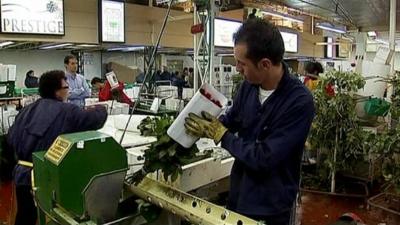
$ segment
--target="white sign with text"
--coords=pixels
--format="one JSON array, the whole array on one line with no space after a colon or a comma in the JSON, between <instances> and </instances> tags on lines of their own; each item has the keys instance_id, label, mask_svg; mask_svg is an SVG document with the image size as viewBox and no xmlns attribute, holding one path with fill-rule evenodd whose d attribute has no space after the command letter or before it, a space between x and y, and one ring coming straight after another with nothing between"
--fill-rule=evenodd
<instances>
[{"instance_id":1,"label":"white sign with text","mask_svg":"<svg viewBox=\"0 0 400 225\"><path fill-rule=\"evenodd\" d=\"M1 0L1 31L5 33L16 33L39 34L64 35L64 17L63 0Z\"/></svg>"}]
</instances>

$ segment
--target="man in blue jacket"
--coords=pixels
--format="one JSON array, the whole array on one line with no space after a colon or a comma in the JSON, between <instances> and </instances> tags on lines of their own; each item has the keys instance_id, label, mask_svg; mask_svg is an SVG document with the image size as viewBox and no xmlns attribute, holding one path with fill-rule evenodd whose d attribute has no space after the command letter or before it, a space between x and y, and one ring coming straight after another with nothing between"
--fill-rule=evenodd
<instances>
[{"instance_id":1,"label":"man in blue jacket","mask_svg":"<svg viewBox=\"0 0 400 225\"><path fill-rule=\"evenodd\" d=\"M14 169L14 180L16 187L17 207L16 225L32 225L36 224L37 215L31 192L32 152L47 150L53 142L60 134L99 129L104 125L107 117L107 113L105 107L99 106L86 110L74 105L66 102L68 96L69 88L64 71L51 71L43 74L39 82L39 93L42 98L22 109L16 117L14 124L9 130L7 141L9 145L15 153L18 159L18 163Z\"/></svg>"},{"instance_id":2,"label":"man in blue jacket","mask_svg":"<svg viewBox=\"0 0 400 225\"><path fill-rule=\"evenodd\" d=\"M263 220L269 225L289 225L290 213L299 189L300 171L300 164L304 146L314 114L314 105L312 95L302 83L288 72L287 65L283 62L284 48L284 43L278 29L273 25L261 19L254 18L245 22L234 36L234 53L237 65L237 69L245 78L234 99L232 107L218 119L205 112L200 116L190 114L185 123L186 130L194 136L212 138L217 143L221 141L222 147L228 150L235 159L231 174L230 192L227 207L232 210L256 220Z\"/></svg>"}]
</instances>

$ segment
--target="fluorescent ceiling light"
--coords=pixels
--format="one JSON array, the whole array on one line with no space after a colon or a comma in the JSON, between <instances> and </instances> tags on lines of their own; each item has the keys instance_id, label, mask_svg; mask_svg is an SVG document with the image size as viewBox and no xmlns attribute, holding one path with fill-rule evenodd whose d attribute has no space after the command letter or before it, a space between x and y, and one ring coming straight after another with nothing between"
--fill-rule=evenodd
<instances>
[{"instance_id":1,"label":"fluorescent ceiling light","mask_svg":"<svg viewBox=\"0 0 400 225\"><path fill-rule=\"evenodd\" d=\"M0 43L0 47L2 47L13 44L15 42L9 41L4 41L6 42L2 42Z\"/></svg>"},{"instance_id":2,"label":"fluorescent ceiling light","mask_svg":"<svg viewBox=\"0 0 400 225\"><path fill-rule=\"evenodd\" d=\"M130 47L116 47L108 49L108 51L122 51L126 52L135 51L144 50L145 47L143 46L134 46Z\"/></svg>"},{"instance_id":3,"label":"fluorescent ceiling light","mask_svg":"<svg viewBox=\"0 0 400 225\"><path fill-rule=\"evenodd\" d=\"M40 47L38 48L44 50L49 49L60 48L68 46L70 46L73 44L69 43L64 43L62 44L52 45Z\"/></svg>"},{"instance_id":4,"label":"fluorescent ceiling light","mask_svg":"<svg viewBox=\"0 0 400 225\"><path fill-rule=\"evenodd\" d=\"M269 15L277 17L291 21L300 23L304 23L304 21L298 18L296 18L292 16L285 14L277 12L263 11L261 12L264 14Z\"/></svg>"},{"instance_id":5,"label":"fluorescent ceiling light","mask_svg":"<svg viewBox=\"0 0 400 225\"><path fill-rule=\"evenodd\" d=\"M94 44L81 44L76 46L80 47L98 47L98 45Z\"/></svg>"},{"instance_id":6,"label":"fluorescent ceiling light","mask_svg":"<svg viewBox=\"0 0 400 225\"><path fill-rule=\"evenodd\" d=\"M346 32L347 31L338 28L329 26L324 24L317 24L316 27L321 29L330 31L338 33L345 34Z\"/></svg>"},{"instance_id":7,"label":"fluorescent ceiling light","mask_svg":"<svg viewBox=\"0 0 400 225\"><path fill-rule=\"evenodd\" d=\"M376 37L377 35L378 34L374 31L370 31L366 33L368 34L367 35L370 37Z\"/></svg>"}]
</instances>

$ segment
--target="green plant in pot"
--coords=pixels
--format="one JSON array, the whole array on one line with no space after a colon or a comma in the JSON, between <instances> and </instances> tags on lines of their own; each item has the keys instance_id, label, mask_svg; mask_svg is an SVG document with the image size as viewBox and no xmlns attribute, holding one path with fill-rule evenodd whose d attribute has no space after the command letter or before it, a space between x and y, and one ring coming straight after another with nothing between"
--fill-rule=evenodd
<instances>
[{"instance_id":1,"label":"green plant in pot","mask_svg":"<svg viewBox=\"0 0 400 225\"><path fill-rule=\"evenodd\" d=\"M309 136L309 141L311 148L316 151L317 159L317 172L320 176L319 179L325 180L323 183L329 183L327 180L330 179L330 192L335 192L336 185L335 178L337 171L351 169L353 162L366 154L363 146L366 135L358 123L355 109L356 101L354 97L354 93L365 85L363 77L357 73L349 72L329 71L325 76L321 77L318 86L313 92L315 101L316 111L316 115ZM334 94L332 91L334 86Z\"/></svg>"}]
</instances>

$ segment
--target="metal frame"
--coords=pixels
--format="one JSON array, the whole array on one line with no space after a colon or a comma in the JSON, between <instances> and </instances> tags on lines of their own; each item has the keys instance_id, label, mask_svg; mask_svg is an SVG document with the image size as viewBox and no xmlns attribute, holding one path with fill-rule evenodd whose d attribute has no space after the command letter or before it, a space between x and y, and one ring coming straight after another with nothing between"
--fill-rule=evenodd
<instances>
[{"instance_id":1,"label":"metal frame","mask_svg":"<svg viewBox=\"0 0 400 225\"><path fill-rule=\"evenodd\" d=\"M127 185L127 187L132 193L145 200L177 215L195 224L210 225L220 224L229 225L261 225L264 223L256 221L224 208L213 204L204 200L173 188L164 184L149 178L145 177L141 183L137 186L133 185Z\"/></svg>"},{"instance_id":2,"label":"metal frame","mask_svg":"<svg viewBox=\"0 0 400 225\"><path fill-rule=\"evenodd\" d=\"M203 8L197 8L196 4L193 5L194 11L194 24L203 24L204 28L204 32L200 33L194 35L194 92L196 92L201 85L205 83L209 83L212 84L212 79L214 71L213 67L214 53L214 25L215 13L217 9L214 0L209 0L207 7Z\"/></svg>"}]
</instances>

